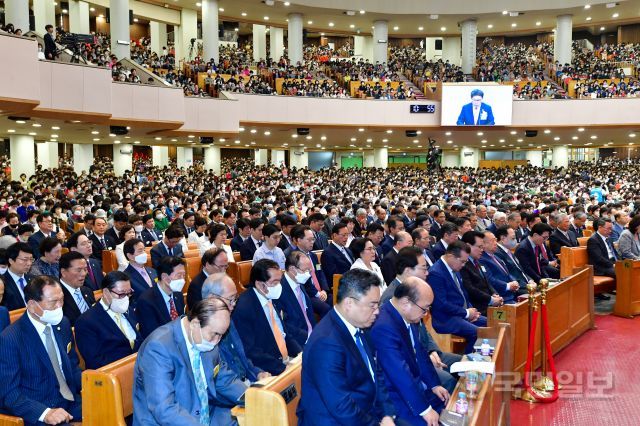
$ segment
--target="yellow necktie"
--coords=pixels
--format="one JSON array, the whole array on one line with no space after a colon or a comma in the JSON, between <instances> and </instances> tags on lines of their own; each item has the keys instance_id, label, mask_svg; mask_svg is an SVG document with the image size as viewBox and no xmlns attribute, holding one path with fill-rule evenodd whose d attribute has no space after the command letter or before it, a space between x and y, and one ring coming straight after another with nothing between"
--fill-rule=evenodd
<instances>
[{"instance_id":1,"label":"yellow necktie","mask_svg":"<svg viewBox=\"0 0 640 426\"><path fill-rule=\"evenodd\" d=\"M116 313L115 313L116 324L123 334L128 340L128 338L122 323L122 314ZM130 346L133 351L133 349L135 344L135 340L129 340Z\"/></svg>"},{"instance_id":2,"label":"yellow necktie","mask_svg":"<svg viewBox=\"0 0 640 426\"><path fill-rule=\"evenodd\" d=\"M283 359L285 359L288 357L288 353L285 340L282 335L282 333L277 324L274 313L273 306L271 301L269 301L268 304L272 331L278 347Z\"/></svg>"}]
</instances>

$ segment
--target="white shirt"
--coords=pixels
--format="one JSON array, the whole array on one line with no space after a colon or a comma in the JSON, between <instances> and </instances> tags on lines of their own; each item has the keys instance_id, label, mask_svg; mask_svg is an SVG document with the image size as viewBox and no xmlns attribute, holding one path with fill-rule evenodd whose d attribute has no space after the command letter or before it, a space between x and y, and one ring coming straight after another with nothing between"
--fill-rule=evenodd
<instances>
[{"instance_id":1,"label":"white shirt","mask_svg":"<svg viewBox=\"0 0 640 426\"><path fill-rule=\"evenodd\" d=\"M71 286L66 283L61 279L60 278L60 283L65 287L72 297L73 301L74 299L75 304L78 305L78 303L75 296L76 290L80 290ZM85 302L87 306L87 308L88 308L92 307L85 300ZM84 300L84 296L81 294L82 299ZM78 308L80 310L80 306L77 306Z\"/></svg>"},{"instance_id":2,"label":"white shirt","mask_svg":"<svg viewBox=\"0 0 640 426\"><path fill-rule=\"evenodd\" d=\"M263 309L263 313L264 313L270 326L273 329L271 322L268 304L269 300L264 296L256 289L253 289L256 294ZM283 327L281 320L277 312L275 307L273 307L275 320L279 330L282 332L283 339L287 337Z\"/></svg>"},{"instance_id":3,"label":"white shirt","mask_svg":"<svg viewBox=\"0 0 640 426\"><path fill-rule=\"evenodd\" d=\"M14 281L22 298L26 305L26 303L24 293L19 283L19 279L22 278L24 279L25 287L27 284L26 278L24 278L24 275L20 276L19 276L15 274L9 269L7 269L7 271Z\"/></svg>"},{"instance_id":4,"label":"white shirt","mask_svg":"<svg viewBox=\"0 0 640 426\"><path fill-rule=\"evenodd\" d=\"M208 389L208 383L205 374L202 359L200 365L200 371L198 372L194 370L194 362L195 356L199 354L190 342L184 323L181 319L181 329L183 337L185 341L186 348L188 353L192 371L194 376L199 373L205 386L205 389Z\"/></svg>"},{"instance_id":5,"label":"white shirt","mask_svg":"<svg viewBox=\"0 0 640 426\"><path fill-rule=\"evenodd\" d=\"M350 269L363 269L375 273L380 279L381 284L380 285L380 290L381 294L386 290L387 286L381 271L380 267L374 262L370 262L371 268L368 268L362 259L358 257L352 265Z\"/></svg>"},{"instance_id":6,"label":"white shirt","mask_svg":"<svg viewBox=\"0 0 640 426\"><path fill-rule=\"evenodd\" d=\"M129 262L125 255L123 251L124 243L125 242L123 242L115 246L115 253L118 265L118 269L119 271L123 271L129 266Z\"/></svg>"},{"instance_id":7,"label":"white shirt","mask_svg":"<svg viewBox=\"0 0 640 426\"><path fill-rule=\"evenodd\" d=\"M459 290L465 299L466 301L466 298L462 289L462 284L461 280L459 280L455 273L444 259L442 259L445 266L449 272L452 277L453 281L458 283L459 287ZM465 319L469 318L469 310L465 307L466 313Z\"/></svg>"},{"instance_id":8,"label":"white shirt","mask_svg":"<svg viewBox=\"0 0 640 426\"><path fill-rule=\"evenodd\" d=\"M349 256L346 251L346 247L343 247L339 245L334 242L331 243L343 254L343 256L346 258L351 262L353 261L350 258L349 260Z\"/></svg>"},{"instance_id":9,"label":"white shirt","mask_svg":"<svg viewBox=\"0 0 640 426\"><path fill-rule=\"evenodd\" d=\"M128 340L132 341L136 341L136 335L135 331L130 323L124 314L120 314L121 323L124 330L125 336ZM104 299L101 299L99 303L100 303L102 307L109 316L114 322L118 327L118 322L116 318L118 314L114 312L104 303Z\"/></svg>"},{"instance_id":10,"label":"white shirt","mask_svg":"<svg viewBox=\"0 0 640 426\"><path fill-rule=\"evenodd\" d=\"M478 118L480 114L480 106L476 107L478 108L472 106L473 115L474 119L474 124L477 124L478 122Z\"/></svg>"},{"instance_id":11,"label":"white shirt","mask_svg":"<svg viewBox=\"0 0 640 426\"><path fill-rule=\"evenodd\" d=\"M286 272L285 274L286 280L294 294L297 300L298 293L298 289L300 285L296 280L291 278ZM305 309L309 308L308 307L306 303L306 299L302 296L302 302ZM309 330L309 334L310 332L312 330Z\"/></svg>"},{"instance_id":12,"label":"white shirt","mask_svg":"<svg viewBox=\"0 0 640 426\"><path fill-rule=\"evenodd\" d=\"M603 236L600 232L598 232L596 233L600 236L604 243L606 248L607 248L608 258L610 259L614 259L615 257L607 241L607 238Z\"/></svg>"},{"instance_id":13,"label":"white shirt","mask_svg":"<svg viewBox=\"0 0 640 426\"><path fill-rule=\"evenodd\" d=\"M355 334L360 331L361 331L359 328L355 327L347 320L343 317L339 311L339 310L334 307L334 311L335 311L337 315L345 325L347 327L348 331L357 347L358 345ZM368 366L370 374L373 380L375 381L375 376L371 365L369 361Z\"/></svg>"}]
</instances>

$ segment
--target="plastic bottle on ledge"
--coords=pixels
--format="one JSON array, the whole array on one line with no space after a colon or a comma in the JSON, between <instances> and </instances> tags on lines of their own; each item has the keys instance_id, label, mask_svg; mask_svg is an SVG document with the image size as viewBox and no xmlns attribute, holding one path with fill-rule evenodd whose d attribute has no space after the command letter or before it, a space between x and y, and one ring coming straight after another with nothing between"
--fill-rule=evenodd
<instances>
[{"instance_id":1,"label":"plastic bottle on ledge","mask_svg":"<svg viewBox=\"0 0 640 426\"><path fill-rule=\"evenodd\" d=\"M466 395L464 392L459 392L458 396L459 398L456 402L455 407L456 413L463 415L466 415L468 411L468 403Z\"/></svg>"},{"instance_id":2,"label":"plastic bottle on ledge","mask_svg":"<svg viewBox=\"0 0 640 426\"><path fill-rule=\"evenodd\" d=\"M483 339L480 350L481 355L484 356L490 356L491 352L491 347L490 347L488 339Z\"/></svg>"}]
</instances>

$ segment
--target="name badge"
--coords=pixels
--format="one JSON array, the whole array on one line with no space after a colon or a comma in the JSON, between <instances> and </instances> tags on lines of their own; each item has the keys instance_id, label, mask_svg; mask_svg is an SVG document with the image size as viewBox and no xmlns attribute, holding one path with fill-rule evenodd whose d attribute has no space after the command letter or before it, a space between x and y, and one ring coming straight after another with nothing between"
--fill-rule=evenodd
<instances>
[{"instance_id":1,"label":"name badge","mask_svg":"<svg viewBox=\"0 0 640 426\"><path fill-rule=\"evenodd\" d=\"M67 353L70 353L72 345L71 346L71 342L69 342L67 346Z\"/></svg>"},{"instance_id":2,"label":"name badge","mask_svg":"<svg viewBox=\"0 0 640 426\"><path fill-rule=\"evenodd\" d=\"M482 111L480 115L480 120L486 120L488 116L488 113L486 111Z\"/></svg>"},{"instance_id":3,"label":"name badge","mask_svg":"<svg viewBox=\"0 0 640 426\"><path fill-rule=\"evenodd\" d=\"M485 272L486 274L486 270L484 266L482 264L481 267L482 272Z\"/></svg>"},{"instance_id":4,"label":"name badge","mask_svg":"<svg viewBox=\"0 0 640 426\"><path fill-rule=\"evenodd\" d=\"M320 264L316 264L315 267L316 271L320 271L321 270L321 266Z\"/></svg>"}]
</instances>

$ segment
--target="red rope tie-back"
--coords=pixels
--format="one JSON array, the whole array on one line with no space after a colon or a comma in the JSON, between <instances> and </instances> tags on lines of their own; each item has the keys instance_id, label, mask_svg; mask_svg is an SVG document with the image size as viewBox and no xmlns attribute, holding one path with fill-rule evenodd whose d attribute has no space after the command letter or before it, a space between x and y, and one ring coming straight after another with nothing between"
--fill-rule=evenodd
<instances>
[{"instance_id":1,"label":"red rope tie-back","mask_svg":"<svg viewBox=\"0 0 640 426\"><path fill-rule=\"evenodd\" d=\"M535 340L535 334L538 318L538 311L534 311L527 358L525 366L524 377L524 384L525 388L537 401L547 403L553 402L557 400L559 396L558 387L557 375L551 349L550 337L548 331L548 322L546 305L541 305L542 317L542 326L547 331L545 334L545 345L553 382L554 388L550 397L544 397L537 394L535 390L531 387L530 380L531 365L533 360Z\"/></svg>"}]
</instances>

